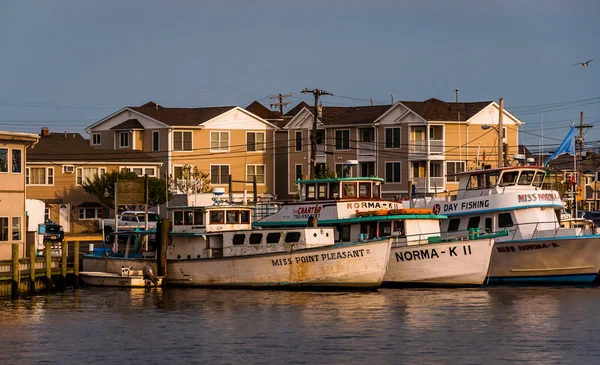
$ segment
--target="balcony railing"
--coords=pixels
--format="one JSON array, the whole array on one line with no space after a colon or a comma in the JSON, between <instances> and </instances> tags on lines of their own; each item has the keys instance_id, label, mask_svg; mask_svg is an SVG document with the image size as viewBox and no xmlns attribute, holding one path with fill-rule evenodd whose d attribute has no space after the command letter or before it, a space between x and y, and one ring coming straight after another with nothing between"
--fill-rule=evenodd
<instances>
[{"instance_id":1,"label":"balcony railing","mask_svg":"<svg viewBox=\"0 0 600 365\"><path fill-rule=\"evenodd\" d=\"M317 155L324 155L326 150L326 146L323 142L323 144L317 144L316 147L316 151Z\"/></svg>"},{"instance_id":2,"label":"balcony railing","mask_svg":"<svg viewBox=\"0 0 600 365\"><path fill-rule=\"evenodd\" d=\"M358 142L358 155L361 156L375 156L375 151L376 147L374 142Z\"/></svg>"},{"instance_id":3,"label":"balcony railing","mask_svg":"<svg viewBox=\"0 0 600 365\"><path fill-rule=\"evenodd\" d=\"M430 140L430 154L443 154L444 152L444 141L442 140Z\"/></svg>"},{"instance_id":4,"label":"balcony railing","mask_svg":"<svg viewBox=\"0 0 600 365\"><path fill-rule=\"evenodd\" d=\"M410 152L413 153L427 153L427 141L425 140L413 140L409 142L410 148Z\"/></svg>"},{"instance_id":5,"label":"balcony railing","mask_svg":"<svg viewBox=\"0 0 600 365\"><path fill-rule=\"evenodd\" d=\"M436 186L437 186L438 191L443 191L444 187L444 177L430 177L429 180L428 192L434 191ZM425 177L412 177L412 183L419 189L423 192L425 191L427 178Z\"/></svg>"},{"instance_id":6,"label":"balcony railing","mask_svg":"<svg viewBox=\"0 0 600 365\"><path fill-rule=\"evenodd\" d=\"M428 154L428 142L429 144L429 154L444 154L444 140L412 140L409 142L410 148L410 152L413 153Z\"/></svg>"}]
</instances>

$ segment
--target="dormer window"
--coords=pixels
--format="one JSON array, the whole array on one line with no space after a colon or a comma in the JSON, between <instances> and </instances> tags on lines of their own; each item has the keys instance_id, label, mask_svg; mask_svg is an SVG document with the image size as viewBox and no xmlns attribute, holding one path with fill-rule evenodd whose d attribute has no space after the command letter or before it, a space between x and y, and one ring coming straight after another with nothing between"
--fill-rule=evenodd
<instances>
[{"instance_id":1,"label":"dormer window","mask_svg":"<svg viewBox=\"0 0 600 365\"><path fill-rule=\"evenodd\" d=\"M122 148L129 148L130 146L130 133L128 132L119 132L119 147Z\"/></svg>"},{"instance_id":2,"label":"dormer window","mask_svg":"<svg viewBox=\"0 0 600 365\"><path fill-rule=\"evenodd\" d=\"M92 133L92 145L101 145L101 134L99 133Z\"/></svg>"}]
</instances>

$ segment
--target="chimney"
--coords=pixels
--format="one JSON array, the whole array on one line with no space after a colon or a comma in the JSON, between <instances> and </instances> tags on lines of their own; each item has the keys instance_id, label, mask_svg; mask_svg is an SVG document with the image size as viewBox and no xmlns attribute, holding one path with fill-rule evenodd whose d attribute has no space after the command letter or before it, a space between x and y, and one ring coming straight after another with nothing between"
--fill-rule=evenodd
<instances>
[{"instance_id":1,"label":"chimney","mask_svg":"<svg viewBox=\"0 0 600 365\"><path fill-rule=\"evenodd\" d=\"M47 127L42 127L41 130L41 136L48 136L49 134L49 128Z\"/></svg>"},{"instance_id":2,"label":"chimney","mask_svg":"<svg viewBox=\"0 0 600 365\"><path fill-rule=\"evenodd\" d=\"M158 103L155 103L155 110L158 110L159 108L159 107Z\"/></svg>"},{"instance_id":3,"label":"chimney","mask_svg":"<svg viewBox=\"0 0 600 365\"><path fill-rule=\"evenodd\" d=\"M459 89L455 89L456 103L458 103L459 99Z\"/></svg>"},{"instance_id":4,"label":"chimney","mask_svg":"<svg viewBox=\"0 0 600 365\"><path fill-rule=\"evenodd\" d=\"M393 106L394 102L394 94L391 94L391 103Z\"/></svg>"}]
</instances>

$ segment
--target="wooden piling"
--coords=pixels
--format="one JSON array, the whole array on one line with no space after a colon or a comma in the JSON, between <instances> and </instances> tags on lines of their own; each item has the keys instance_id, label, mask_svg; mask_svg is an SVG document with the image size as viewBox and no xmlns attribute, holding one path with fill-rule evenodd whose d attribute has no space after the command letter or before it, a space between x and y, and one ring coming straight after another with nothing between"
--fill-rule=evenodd
<instances>
[{"instance_id":1,"label":"wooden piling","mask_svg":"<svg viewBox=\"0 0 600 365\"><path fill-rule=\"evenodd\" d=\"M69 246L68 241L62 241L61 244L62 257L61 258L61 286L63 289L66 285L67 267L68 248Z\"/></svg>"},{"instance_id":2,"label":"wooden piling","mask_svg":"<svg viewBox=\"0 0 600 365\"><path fill-rule=\"evenodd\" d=\"M167 246L169 241L170 225L170 219L162 219L161 223L159 227L159 232L157 232L160 238L159 242L160 242L159 246L158 255L157 274L166 278L167 274L167 266L166 262ZM164 279L163 283L167 281Z\"/></svg>"},{"instance_id":3,"label":"wooden piling","mask_svg":"<svg viewBox=\"0 0 600 365\"><path fill-rule=\"evenodd\" d=\"M45 266L45 272L46 290L51 290L52 288L51 257L51 252L52 248L50 242L45 242L45 250L44 254Z\"/></svg>"},{"instance_id":4,"label":"wooden piling","mask_svg":"<svg viewBox=\"0 0 600 365\"><path fill-rule=\"evenodd\" d=\"M35 289L36 267L36 244L35 242L29 245L29 260L30 264L29 271L29 291L34 293Z\"/></svg>"},{"instance_id":5,"label":"wooden piling","mask_svg":"<svg viewBox=\"0 0 600 365\"><path fill-rule=\"evenodd\" d=\"M13 298L19 296L19 286L20 282L19 271L19 244L13 242L12 247L12 294Z\"/></svg>"},{"instance_id":6,"label":"wooden piling","mask_svg":"<svg viewBox=\"0 0 600 365\"><path fill-rule=\"evenodd\" d=\"M80 241L74 241L74 259L73 270L75 282L75 287L79 287L79 269L80 259L79 255L80 245Z\"/></svg>"}]
</instances>

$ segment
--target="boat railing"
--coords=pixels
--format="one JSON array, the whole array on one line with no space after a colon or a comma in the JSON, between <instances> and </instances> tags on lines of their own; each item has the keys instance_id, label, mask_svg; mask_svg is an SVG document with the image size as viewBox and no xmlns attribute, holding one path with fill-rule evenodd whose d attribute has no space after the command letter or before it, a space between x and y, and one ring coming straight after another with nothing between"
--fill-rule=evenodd
<instances>
[{"instance_id":1,"label":"boat railing","mask_svg":"<svg viewBox=\"0 0 600 365\"><path fill-rule=\"evenodd\" d=\"M473 229L449 232L440 233L442 232L421 233L411 235L397 236L392 236L392 245L395 246L419 245L437 243L466 241L470 240L500 237L507 236L511 233L506 229L495 232L482 232L477 228Z\"/></svg>"}]
</instances>

